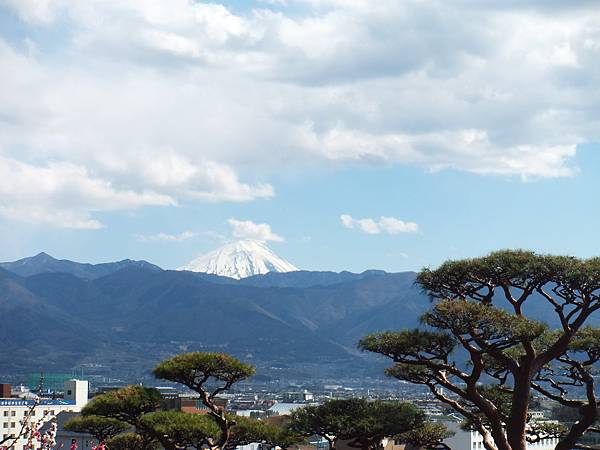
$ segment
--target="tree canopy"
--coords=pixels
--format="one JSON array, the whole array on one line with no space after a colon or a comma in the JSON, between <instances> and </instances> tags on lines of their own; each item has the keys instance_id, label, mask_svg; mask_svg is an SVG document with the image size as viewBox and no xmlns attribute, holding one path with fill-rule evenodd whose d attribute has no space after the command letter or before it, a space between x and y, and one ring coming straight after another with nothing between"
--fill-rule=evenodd
<instances>
[{"instance_id":1,"label":"tree canopy","mask_svg":"<svg viewBox=\"0 0 600 450\"><path fill-rule=\"evenodd\" d=\"M119 420L92 415L85 416L78 416L68 421L64 426L65 429L78 433L89 433L101 442L104 442L131 428L131 425Z\"/></svg>"},{"instance_id":2,"label":"tree canopy","mask_svg":"<svg viewBox=\"0 0 600 450\"><path fill-rule=\"evenodd\" d=\"M287 427L273 424L266 421L239 416L235 418L235 426L233 426L230 438L227 445L228 450L232 450L239 446L247 445L253 443L260 443L265 448L279 447L285 450L287 448L302 441L302 436L294 432Z\"/></svg>"},{"instance_id":3,"label":"tree canopy","mask_svg":"<svg viewBox=\"0 0 600 450\"><path fill-rule=\"evenodd\" d=\"M163 407L163 399L158 389L132 385L96 396L82 409L81 422L74 422L73 427L91 426L97 422L95 426L102 427L102 422L98 419L111 420L127 424L127 428L133 428L139 438L137 442L145 450L152 450L156 447L154 439L145 428L141 420L145 415L157 411ZM130 442L134 438L123 438L123 440L117 440L118 445ZM116 434L111 440L117 439Z\"/></svg>"},{"instance_id":4,"label":"tree canopy","mask_svg":"<svg viewBox=\"0 0 600 450\"><path fill-rule=\"evenodd\" d=\"M370 402L365 399L336 399L317 406L308 406L292 411L290 429L305 435L317 434L328 441L331 449L335 450L338 440L348 441L348 446L369 450L373 450L379 447L383 439L398 436L416 429L425 424L425 415L409 403L375 401Z\"/></svg>"},{"instance_id":5,"label":"tree canopy","mask_svg":"<svg viewBox=\"0 0 600 450\"><path fill-rule=\"evenodd\" d=\"M193 352L175 356L157 365L153 372L155 377L180 383L199 393L201 401L209 409L209 414L215 419L221 430L218 446L223 449L227 446L231 433L231 428L235 425L235 421L228 417L226 413L218 407L214 400L217 395L231 388L234 383L246 379L255 373L254 367L244 363L229 355L220 353L202 352ZM209 387L211 382L218 383L216 387Z\"/></svg>"},{"instance_id":6,"label":"tree canopy","mask_svg":"<svg viewBox=\"0 0 600 450\"><path fill-rule=\"evenodd\" d=\"M157 377L184 384L200 394L200 399L208 409L208 414L193 414L176 411L165 411L162 396L157 389L138 386L130 386L95 397L82 411L83 415L67 424L70 430L81 432L87 432L108 443L109 448L128 448L136 450L154 450L159 442L167 450L214 448L233 449L237 446L258 442L267 448L278 446L284 449L300 441L301 437L287 428L250 418L231 416L217 405L215 398L218 394L230 388L236 382L251 376L255 368L228 355L217 353L189 353L176 356L159 364L154 371ZM136 433L122 433L132 428Z\"/></svg>"},{"instance_id":7,"label":"tree canopy","mask_svg":"<svg viewBox=\"0 0 600 450\"><path fill-rule=\"evenodd\" d=\"M422 448L428 450L451 450L443 441L447 438L453 435L442 423L426 422L421 425L398 435L394 437L396 440L406 444L409 444L417 448Z\"/></svg>"},{"instance_id":8,"label":"tree canopy","mask_svg":"<svg viewBox=\"0 0 600 450\"><path fill-rule=\"evenodd\" d=\"M219 393L229 389L234 383L248 378L255 373L254 367L244 363L229 355L220 353L200 352L193 352L175 356L157 365L153 372L157 378L178 382L196 391L205 391L206 382L213 379L224 383L210 392L209 396L213 398Z\"/></svg>"},{"instance_id":9,"label":"tree canopy","mask_svg":"<svg viewBox=\"0 0 600 450\"><path fill-rule=\"evenodd\" d=\"M149 431L167 450L173 450L186 449L190 447L200 449L206 446L210 448L219 440L220 434L220 429L212 416L206 415L191 414L177 411L161 411L145 414L141 419L141 423L144 429Z\"/></svg>"},{"instance_id":10,"label":"tree canopy","mask_svg":"<svg viewBox=\"0 0 600 450\"><path fill-rule=\"evenodd\" d=\"M522 250L507 250L492 253L486 257L446 262L436 270L425 269L418 275L417 282L433 299L433 306L421 319L423 327L419 329L379 333L365 337L359 344L359 348L385 355L396 363L387 373L399 379L427 386L436 397L464 416L474 428L483 435L486 450L525 450L527 442L541 437L539 428L527 425L529 403L532 393L536 392L578 412L578 419L569 429L545 431L546 436L560 435L556 450L568 450L578 447L577 441L599 416L591 368L600 358L600 330L585 326L586 321L600 308L600 257L584 260L566 256L542 255ZM536 319L543 310L559 328L553 329ZM569 390L574 386L584 387L585 399L569 397ZM490 380L497 390L482 389L481 384ZM464 366L456 356L467 354L468 364ZM490 397L502 391L502 402Z\"/></svg>"},{"instance_id":11,"label":"tree canopy","mask_svg":"<svg viewBox=\"0 0 600 450\"><path fill-rule=\"evenodd\" d=\"M82 415L86 416L93 415L116 419L127 423L133 426L138 426L140 417L147 413L156 411L162 407L163 399L160 393L157 389L134 385L102 394L95 397L82 409Z\"/></svg>"},{"instance_id":12,"label":"tree canopy","mask_svg":"<svg viewBox=\"0 0 600 450\"><path fill-rule=\"evenodd\" d=\"M109 450L154 450L158 449L158 444L154 441L148 442L148 440L136 433L125 433L115 436L107 441L107 446Z\"/></svg>"}]
</instances>

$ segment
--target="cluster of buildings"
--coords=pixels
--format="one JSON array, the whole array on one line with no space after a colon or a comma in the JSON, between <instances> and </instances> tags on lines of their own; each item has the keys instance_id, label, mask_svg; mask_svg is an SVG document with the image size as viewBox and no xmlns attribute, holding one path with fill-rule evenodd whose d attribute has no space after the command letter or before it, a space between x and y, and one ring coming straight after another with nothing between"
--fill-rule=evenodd
<instances>
[{"instance_id":1,"label":"cluster of buildings","mask_svg":"<svg viewBox=\"0 0 600 450\"><path fill-rule=\"evenodd\" d=\"M93 436L70 432L64 429L64 424L79 413L88 401L90 394L88 381L72 379L64 381L63 391L60 397L40 399L25 389L13 389L7 384L0 384L0 443L0 449L29 450L27 436L21 436L25 421L39 423L41 433L49 429L51 423L57 423L56 448L69 449L73 442L77 443L78 450L91 450L98 442ZM305 389L294 391L288 391L272 395L263 395L254 392L232 393L224 394L217 399L219 406L238 415L253 417L265 420L276 420L280 416L288 415L295 409L308 404L317 404L332 396L324 393L314 394ZM432 419L443 423L455 434L444 442L453 450L483 450L482 436L478 432L461 430L460 425L461 417L450 415L444 405L431 398L415 398L410 400ZM169 409L195 414L204 414L208 411L195 393L181 392L172 387L158 387ZM315 437L302 446L300 450L327 450L328 445L325 440ZM530 450L552 450L558 441L549 438L530 445ZM385 440L383 450L404 450L404 446L393 439ZM533 411L534 420L546 420L544 412ZM246 446L241 450L259 450L260 444ZM98 393L106 392L114 387L101 389Z\"/></svg>"}]
</instances>

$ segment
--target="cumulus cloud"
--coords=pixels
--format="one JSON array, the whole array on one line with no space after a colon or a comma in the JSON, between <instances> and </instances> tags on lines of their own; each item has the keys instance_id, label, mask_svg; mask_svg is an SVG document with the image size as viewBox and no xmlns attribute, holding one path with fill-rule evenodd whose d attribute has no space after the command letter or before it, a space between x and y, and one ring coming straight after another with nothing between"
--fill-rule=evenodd
<instances>
[{"instance_id":1,"label":"cumulus cloud","mask_svg":"<svg viewBox=\"0 0 600 450\"><path fill-rule=\"evenodd\" d=\"M189 231L185 231L178 234L172 234L160 232L160 233L150 235L142 234L136 234L135 237L138 241L143 242L181 242L189 240L198 236L198 232Z\"/></svg>"},{"instance_id":2,"label":"cumulus cloud","mask_svg":"<svg viewBox=\"0 0 600 450\"><path fill-rule=\"evenodd\" d=\"M356 219L347 214L342 214L340 217L341 222L344 227L351 229L358 229L368 234L377 234L386 233L390 235L393 235L401 233L413 233L418 232L419 228L417 223L411 222L405 222L397 218L381 216L377 222L371 218Z\"/></svg>"},{"instance_id":3,"label":"cumulus cloud","mask_svg":"<svg viewBox=\"0 0 600 450\"><path fill-rule=\"evenodd\" d=\"M570 2L567 9L555 1L503 2L502 7L481 1L310 0L266 1L251 10L236 12L217 2L130 0L118 1L0 0L0 8L16 13L30 45L24 45L7 31L0 32L0 157L37 168L79 167L90 179L106 183L116 195L142 196L132 208L154 203L173 204L190 201L251 201L276 195L270 178L287 166L306 168L319 165L406 164L432 172L451 169L484 175L513 176L529 179L574 176L577 144L600 140L600 124L597 120L600 95L594 87L600 78L600 10L590 1ZM88 228L100 225L94 212L114 210L107 201L71 202L57 199L42 212L6 200L2 215L47 223L47 213L52 211L64 218L54 223Z\"/></svg>"},{"instance_id":4,"label":"cumulus cloud","mask_svg":"<svg viewBox=\"0 0 600 450\"><path fill-rule=\"evenodd\" d=\"M91 176L84 167L68 163L52 163L42 166L31 165L0 156L0 215L6 218L33 223L41 223L54 227L85 229L97 229L103 226L101 222L90 215L94 211L130 210L146 206L171 206L176 204L175 200L169 196L150 191L140 191L117 189L107 180Z\"/></svg>"},{"instance_id":5,"label":"cumulus cloud","mask_svg":"<svg viewBox=\"0 0 600 450\"><path fill-rule=\"evenodd\" d=\"M270 225L265 223L255 223L249 220L243 221L237 220L231 217L228 221L231 228L231 232L234 237L240 239L249 239L261 241L271 241L280 242L284 241L284 238L272 232Z\"/></svg>"},{"instance_id":6,"label":"cumulus cloud","mask_svg":"<svg viewBox=\"0 0 600 450\"><path fill-rule=\"evenodd\" d=\"M205 161L193 162L168 150L163 153L158 152L151 158L144 156L131 158L137 163L140 184L145 183L157 189L190 198L214 202L225 201L240 202L272 197L274 193L272 186L266 183L251 185L240 181L236 172L230 166L212 161Z\"/></svg>"},{"instance_id":7,"label":"cumulus cloud","mask_svg":"<svg viewBox=\"0 0 600 450\"><path fill-rule=\"evenodd\" d=\"M352 229L357 228L368 234L377 234L381 233L380 227L373 219L369 218L359 219L355 219L351 216L346 214L339 216L344 227Z\"/></svg>"},{"instance_id":8,"label":"cumulus cloud","mask_svg":"<svg viewBox=\"0 0 600 450\"><path fill-rule=\"evenodd\" d=\"M576 145L559 145L553 146L537 145L523 145L500 147L490 141L488 134L483 130L469 129L437 133L426 133L417 135L401 134L374 134L345 129L333 128L321 137L308 128L306 139L310 143L321 148L328 159L335 160L367 160L387 162L391 163L395 162L423 166L435 171L451 168L467 170L475 173L509 175L517 173L524 179L541 177L562 177L574 175L575 169L568 165L568 161L576 155Z\"/></svg>"},{"instance_id":9,"label":"cumulus cloud","mask_svg":"<svg viewBox=\"0 0 600 450\"><path fill-rule=\"evenodd\" d=\"M10 175L2 180L12 180L0 202L0 213L3 217L70 228L101 228L101 222L92 216L101 211L129 210L145 206L174 206L182 201L241 202L274 196L273 186L265 182L248 183L241 180L237 170L226 162L216 161L214 153L197 151L199 144L181 141L161 124L172 120L166 115L149 119L142 110L159 110L159 95L161 83L140 84L131 79L127 93L122 93L116 85L75 75L67 81L53 85L44 93L47 77L60 77L59 72L48 71L29 56L20 54L0 40L0 57L12 70L3 73L0 89L0 169ZM88 190L80 190L80 201L74 201L67 195L59 194L67 189L56 188L59 193L45 191L46 186L53 186L57 183L76 186L80 184L101 186L115 195L97 195L98 187L86 198ZM43 100L29 104L27 87L33 89ZM24 192L30 192L31 202L24 202ZM143 122L147 120L156 122L149 128ZM164 142L180 147L176 151ZM40 161L34 165L28 161Z\"/></svg>"}]
</instances>

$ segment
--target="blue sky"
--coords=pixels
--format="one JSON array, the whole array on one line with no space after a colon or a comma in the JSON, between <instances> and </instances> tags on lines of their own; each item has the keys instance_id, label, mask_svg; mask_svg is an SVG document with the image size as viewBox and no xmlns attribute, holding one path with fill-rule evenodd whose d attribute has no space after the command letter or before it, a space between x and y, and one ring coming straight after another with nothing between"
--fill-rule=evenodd
<instances>
[{"instance_id":1,"label":"blue sky","mask_svg":"<svg viewBox=\"0 0 600 450\"><path fill-rule=\"evenodd\" d=\"M412 271L448 259L480 255L498 248L516 247L582 256L598 255L597 234L600 216L595 207L600 189L598 69L600 50L600 8L592 2L512 2L430 1L303 0L207 3L184 0L67 1L63 0L0 0L0 211L0 260L12 260L44 250L57 257L96 262L128 258L145 259L171 269L232 239L247 238L264 239L273 250L302 269Z\"/></svg>"}]
</instances>

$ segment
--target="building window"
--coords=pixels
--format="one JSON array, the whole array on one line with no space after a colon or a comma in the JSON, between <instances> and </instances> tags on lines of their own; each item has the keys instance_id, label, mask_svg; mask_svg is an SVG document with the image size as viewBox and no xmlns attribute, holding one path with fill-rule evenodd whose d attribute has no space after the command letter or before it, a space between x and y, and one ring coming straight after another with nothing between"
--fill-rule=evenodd
<instances>
[{"instance_id":1,"label":"building window","mask_svg":"<svg viewBox=\"0 0 600 450\"><path fill-rule=\"evenodd\" d=\"M72 395L72 391L71 390L67 390L67 395L71 396Z\"/></svg>"},{"instance_id":2,"label":"building window","mask_svg":"<svg viewBox=\"0 0 600 450\"><path fill-rule=\"evenodd\" d=\"M11 422L11 428L14 428L15 426L15 422Z\"/></svg>"},{"instance_id":3,"label":"building window","mask_svg":"<svg viewBox=\"0 0 600 450\"><path fill-rule=\"evenodd\" d=\"M8 428L9 427L9 423L7 422L6 421L3 425L4 428Z\"/></svg>"},{"instance_id":4,"label":"building window","mask_svg":"<svg viewBox=\"0 0 600 450\"><path fill-rule=\"evenodd\" d=\"M16 415L16 411L11 411L11 416L15 417L14 416Z\"/></svg>"}]
</instances>

